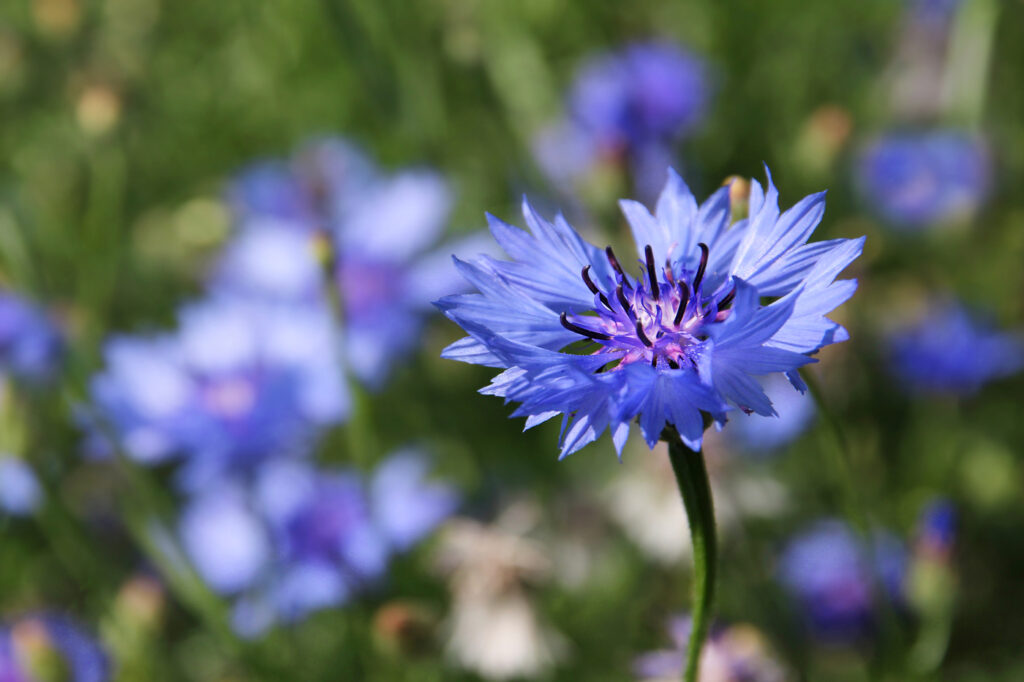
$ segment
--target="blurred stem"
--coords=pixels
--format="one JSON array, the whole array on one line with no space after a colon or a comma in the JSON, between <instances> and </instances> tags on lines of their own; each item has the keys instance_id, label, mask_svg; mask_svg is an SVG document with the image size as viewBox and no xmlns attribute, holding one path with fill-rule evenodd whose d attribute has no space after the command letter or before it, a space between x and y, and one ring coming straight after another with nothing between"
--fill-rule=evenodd
<instances>
[{"instance_id":1,"label":"blurred stem","mask_svg":"<svg viewBox=\"0 0 1024 682\"><path fill-rule=\"evenodd\" d=\"M844 514L853 524L861 535L868 536L870 525L854 485L854 481L851 449L842 424L827 404L821 387L815 375L806 369L799 374L809 389L816 406L826 423L835 441L835 447L828 449L831 455L836 483L841 490L842 503Z\"/></svg>"},{"instance_id":2,"label":"blurred stem","mask_svg":"<svg viewBox=\"0 0 1024 682\"><path fill-rule=\"evenodd\" d=\"M688 646L684 682L697 682L700 654L709 630L715 585L717 554L717 538L711 489L703 454L699 451L694 451L685 446L674 426L663 430L662 437L668 444L669 456L687 515L691 534L694 563L694 596L692 612L692 626Z\"/></svg>"},{"instance_id":3,"label":"blurred stem","mask_svg":"<svg viewBox=\"0 0 1024 682\"><path fill-rule=\"evenodd\" d=\"M852 524L868 557L869 572L872 579L873 597L880 616L882 642L902 643L903 637L893 606L884 588L880 583L876 568L877 564L874 539L871 530L871 523L856 485L852 451L842 423L826 402L824 394L816 376L805 368L799 374L808 387L818 410L824 419L836 442L834 448L825 448L830 451L836 485L840 490L844 515Z\"/></svg>"},{"instance_id":4,"label":"blurred stem","mask_svg":"<svg viewBox=\"0 0 1024 682\"><path fill-rule=\"evenodd\" d=\"M329 308L334 319L335 344L339 351L340 362L339 371L347 388L351 402L351 414L345 429L346 440L350 458L355 463L369 461L376 452L376 445L372 420L372 403L366 391L354 376L344 358L344 340L346 324L345 304L338 279L339 267L338 253L331 232L322 229L318 235L321 248L321 261L323 288L329 304Z\"/></svg>"},{"instance_id":5,"label":"blurred stem","mask_svg":"<svg viewBox=\"0 0 1024 682\"><path fill-rule=\"evenodd\" d=\"M968 0L958 11L952 28L943 85L946 111L953 119L975 130L980 129L989 80L990 62L998 19L1000 4L999 0Z\"/></svg>"}]
</instances>

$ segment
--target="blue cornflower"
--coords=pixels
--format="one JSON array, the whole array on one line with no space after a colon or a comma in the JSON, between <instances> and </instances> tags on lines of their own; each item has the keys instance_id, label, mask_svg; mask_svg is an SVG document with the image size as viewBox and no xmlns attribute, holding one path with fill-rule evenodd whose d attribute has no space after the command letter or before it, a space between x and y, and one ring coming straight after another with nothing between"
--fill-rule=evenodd
<instances>
[{"instance_id":1,"label":"blue cornflower","mask_svg":"<svg viewBox=\"0 0 1024 682\"><path fill-rule=\"evenodd\" d=\"M939 392L966 396L974 393L990 381L1011 375L1024 368L1024 339L1020 335L998 331L988 322L974 315L956 302L935 302L920 319L891 333L887 341L890 370L898 377L900 385L916 392Z\"/></svg>"},{"instance_id":2,"label":"blue cornflower","mask_svg":"<svg viewBox=\"0 0 1024 682\"><path fill-rule=\"evenodd\" d=\"M834 279L861 252L863 239L806 243L824 212L824 193L809 196L780 214L777 191L769 176L767 191L752 182L749 217L730 226L729 190L723 186L700 207L681 178L672 171L653 216L638 202L624 201L620 204L631 226L640 258L638 275L631 275L610 246L603 250L584 241L560 215L550 223L523 202L529 234L490 216L491 232L513 261L484 257L470 263L456 259L457 268L481 293L446 297L437 306L471 335L446 348L443 357L505 369L484 392L522 403L513 416L527 416L527 428L562 414L561 455L572 453L610 429L619 453L635 417L649 446L658 441L666 425L674 425L688 448L700 449L704 428L702 411L723 424L730 406L769 417L776 411L754 377L784 372L796 388L805 388L795 370L815 360L807 355L848 337L846 330L824 316L854 293L856 281Z\"/></svg>"},{"instance_id":3,"label":"blue cornflower","mask_svg":"<svg viewBox=\"0 0 1024 682\"><path fill-rule=\"evenodd\" d=\"M46 312L28 301L10 292L0 292L0 373L10 374L17 379L35 383L50 379L58 368L64 349L63 337L56 324Z\"/></svg>"},{"instance_id":4,"label":"blue cornflower","mask_svg":"<svg viewBox=\"0 0 1024 682\"><path fill-rule=\"evenodd\" d=\"M679 46L668 42L635 43L621 50L592 57L580 69L570 90L565 118L538 133L533 146L539 165L554 182L566 185L587 174L602 161L629 161L638 187L656 189L670 160L672 144L697 126L705 116L711 92L707 70L702 60Z\"/></svg>"},{"instance_id":5,"label":"blue cornflower","mask_svg":"<svg viewBox=\"0 0 1024 682\"><path fill-rule=\"evenodd\" d=\"M427 460L415 451L402 451L387 458L369 478L350 470L321 470L303 461L281 458L268 461L261 467L250 487L219 484L197 496L183 514L178 528L186 551L202 578L219 593L235 597L234 625L242 635L255 636L277 621L296 622L314 611L339 605L384 576L394 555L412 548L454 511L457 497L449 486L427 480Z\"/></svg>"},{"instance_id":6,"label":"blue cornflower","mask_svg":"<svg viewBox=\"0 0 1024 682\"><path fill-rule=\"evenodd\" d=\"M705 66L701 60L679 46L666 42L632 44L620 52L600 55L591 59L581 69L569 94L569 114L572 120L602 148L608 150L637 148L655 141L670 141L691 129L701 121L706 111L710 92Z\"/></svg>"},{"instance_id":7,"label":"blue cornflower","mask_svg":"<svg viewBox=\"0 0 1024 682\"><path fill-rule=\"evenodd\" d=\"M319 430L346 417L349 399L338 365L335 331L326 310L317 307L273 305L222 297L187 306L181 314L181 326L175 333L156 337L120 337L109 341L106 352L107 368L92 380L91 393L101 419L114 428L120 447L139 461L154 462L176 457L185 459L184 481L190 488L223 474L249 471L269 456L306 453Z\"/></svg>"},{"instance_id":8,"label":"blue cornflower","mask_svg":"<svg viewBox=\"0 0 1024 682\"><path fill-rule=\"evenodd\" d=\"M870 635L876 626L876 594L883 596L896 605L902 604L907 563L906 550L902 542L889 533L879 532L874 534L870 551L846 524L837 520L821 520L791 540L782 553L777 567L779 580L798 602L804 620L814 635L824 640L851 641Z\"/></svg>"},{"instance_id":9,"label":"blue cornflower","mask_svg":"<svg viewBox=\"0 0 1024 682\"><path fill-rule=\"evenodd\" d=\"M775 658L764 636L752 626L737 624L713 628L701 655L699 679L723 682L781 682L790 676ZM641 680L678 680L683 675L685 656L693 620L687 616L675 616L669 622L667 628L674 645L674 649L653 651L643 654L634 661L633 672Z\"/></svg>"},{"instance_id":10,"label":"blue cornflower","mask_svg":"<svg viewBox=\"0 0 1024 682\"><path fill-rule=\"evenodd\" d=\"M291 164L262 164L242 174L228 194L240 225L236 237L229 243L214 273L214 288L240 295L281 302L303 301L327 307L322 254L326 246L332 253L331 286L337 287L344 319L342 330L347 370L371 388L381 387L396 360L414 349L430 302L461 282L446 256L453 251L470 254L485 250L481 238L471 237L433 252L428 250L440 236L449 216L452 194L447 182L437 173L424 169L407 169L390 176L382 174L352 146L338 140L323 140L299 150Z\"/></svg>"},{"instance_id":11,"label":"blue cornflower","mask_svg":"<svg viewBox=\"0 0 1024 682\"><path fill-rule=\"evenodd\" d=\"M927 28L933 27L938 28L944 28L950 23L962 4L962 0L909 0L910 17L915 23Z\"/></svg>"},{"instance_id":12,"label":"blue cornflower","mask_svg":"<svg viewBox=\"0 0 1024 682\"><path fill-rule=\"evenodd\" d=\"M66 670L66 676L60 677L71 682L105 682L111 678L109 660L96 641L65 616L53 613L42 613L24 616L9 624L0 627L0 682L34 682L53 679L54 670Z\"/></svg>"},{"instance_id":13,"label":"blue cornflower","mask_svg":"<svg viewBox=\"0 0 1024 682\"><path fill-rule=\"evenodd\" d=\"M952 551L956 535L957 513L955 505L949 499L938 499L929 503L920 515L915 543L915 552L926 557L940 559L948 558Z\"/></svg>"},{"instance_id":14,"label":"blue cornflower","mask_svg":"<svg viewBox=\"0 0 1024 682\"><path fill-rule=\"evenodd\" d=\"M858 160L857 175L861 191L870 206L894 226L909 229L919 229L969 216L979 207L988 192L991 172L988 150L980 140L966 133L954 130L893 133L880 138L865 149Z\"/></svg>"},{"instance_id":15,"label":"blue cornflower","mask_svg":"<svg viewBox=\"0 0 1024 682\"><path fill-rule=\"evenodd\" d=\"M36 475L30 466L23 460L11 455L0 455L0 512L16 516L30 515L38 506L42 497L42 491Z\"/></svg>"}]
</instances>

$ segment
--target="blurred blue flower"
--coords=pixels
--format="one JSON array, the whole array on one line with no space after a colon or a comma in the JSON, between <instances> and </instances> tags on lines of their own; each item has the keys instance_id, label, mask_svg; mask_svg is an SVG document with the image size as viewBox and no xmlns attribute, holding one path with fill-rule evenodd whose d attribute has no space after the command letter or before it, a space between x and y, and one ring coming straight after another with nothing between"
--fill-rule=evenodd
<instances>
[{"instance_id":1,"label":"blurred blue flower","mask_svg":"<svg viewBox=\"0 0 1024 682\"><path fill-rule=\"evenodd\" d=\"M10 292L0 292L0 373L8 373L17 379L32 382L41 382L51 378L58 368L64 349L64 340L54 321L41 308Z\"/></svg>"},{"instance_id":2,"label":"blurred blue flower","mask_svg":"<svg viewBox=\"0 0 1024 682\"><path fill-rule=\"evenodd\" d=\"M569 92L566 118L540 131L534 140L533 151L541 168L556 183L566 185L587 174L602 161L629 161L637 188L644 195L655 193L663 177L664 168L672 161L671 144L701 123L706 113L711 93L707 70L702 60L677 45L666 42L635 43L617 52L604 53L591 58L580 69Z\"/></svg>"},{"instance_id":3,"label":"blurred blue flower","mask_svg":"<svg viewBox=\"0 0 1024 682\"><path fill-rule=\"evenodd\" d=\"M929 503L922 512L919 520L915 544L915 551L926 556L936 558L946 558L951 553L956 536L957 511L955 506L949 499L938 499Z\"/></svg>"},{"instance_id":4,"label":"blurred blue flower","mask_svg":"<svg viewBox=\"0 0 1024 682\"><path fill-rule=\"evenodd\" d=\"M368 479L354 471L318 469L304 461L278 457L263 464L248 491L236 485L217 484L195 497L183 514L178 528L186 551L202 577L218 592L239 597L235 604L233 621L240 634L255 637L276 621L295 622L320 609L340 605L385 575L393 555L411 548L454 511L457 499L451 487L427 480L427 460L415 451L404 451L387 458Z\"/></svg>"},{"instance_id":5,"label":"blurred blue flower","mask_svg":"<svg viewBox=\"0 0 1024 682\"><path fill-rule=\"evenodd\" d=\"M909 0L911 18L915 23L929 27L942 28L949 24L962 4L962 0Z\"/></svg>"},{"instance_id":6,"label":"blurred blue flower","mask_svg":"<svg viewBox=\"0 0 1024 682\"><path fill-rule=\"evenodd\" d=\"M790 677L776 660L760 632L748 625L734 625L725 627L714 627L702 652L698 677L702 680L713 680L717 682L782 682ZM653 651L642 655L635 660L633 666L633 674L643 680L677 680L682 678L692 621L689 616L677 616L669 621L668 630L674 645L674 649Z\"/></svg>"},{"instance_id":7,"label":"blurred blue flower","mask_svg":"<svg viewBox=\"0 0 1024 682\"><path fill-rule=\"evenodd\" d=\"M105 682L111 679L110 666L107 656L96 642L68 618L60 614L43 613L24 616L13 622L0 628L0 682L34 682L52 679L52 661L59 661L65 668L68 682Z\"/></svg>"},{"instance_id":8,"label":"blurred blue flower","mask_svg":"<svg viewBox=\"0 0 1024 682\"><path fill-rule=\"evenodd\" d=\"M995 330L991 324L975 316L956 302L935 302L920 320L891 332L887 342L890 368L904 388L917 392L941 392L963 395L973 394L990 381L1016 373L1024 367L1024 341L1020 336Z\"/></svg>"},{"instance_id":9,"label":"blurred blue flower","mask_svg":"<svg viewBox=\"0 0 1024 682\"><path fill-rule=\"evenodd\" d=\"M766 454L778 450L794 440L806 430L816 417L816 409L812 398L804 393L795 392L782 376L772 375L763 384L765 393L779 413L773 417L765 417L754 413L736 417L725 432L731 441L738 446L743 453Z\"/></svg>"},{"instance_id":10,"label":"blurred blue flower","mask_svg":"<svg viewBox=\"0 0 1024 682\"><path fill-rule=\"evenodd\" d=\"M879 139L867 147L860 156L857 172L859 186L869 205L894 226L909 229L919 229L969 216L979 207L988 192L991 172L989 155L986 146L977 138L956 130L891 133Z\"/></svg>"},{"instance_id":11,"label":"blurred blue flower","mask_svg":"<svg viewBox=\"0 0 1024 682\"><path fill-rule=\"evenodd\" d=\"M193 497L182 512L178 526L183 548L201 577L216 591L223 594L237 593L252 585L267 567L271 554L271 543L262 521L251 507L244 492L236 486L221 483Z\"/></svg>"},{"instance_id":12,"label":"blurred blue flower","mask_svg":"<svg viewBox=\"0 0 1024 682\"><path fill-rule=\"evenodd\" d=\"M238 235L229 243L214 274L214 286L219 290L276 301L312 301L326 307L322 265L318 257L319 240L328 240L333 251L334 275L344 317L343 331L347 370L371 388L380 388L395 361L415 349L431 301L462 282L446 256L453 251L470 254L487 250L483 239L474 237L425 253L439 238L448 219L452 199L450 187L440 175L430 170L406 170L384 177L353 147L340 140L322 140L299 151L291 165L267 164L250 169L239 178L228 195L239 219Z\"/></svg>"},{"instance_id":13,"label":"blurred blue flower","mask_svg":"<svg viewBox=\"0 0 1024 682\"><path fill-rule=\"evenodd\" d=\"M876 594L883 595L895 605L902 604L907 561L905 546L894 536L883 532L874 533L870 550L844 522L829 519L820 521L790 541L780 557L777 569L780 582L797 600L805 621L814 635L824 640L845 642L857 640L872 634L876 625Z\"/></svg>"},{"instance_id":14,"label":"blurred blue flower","mask_svg":"<svg viewBox=\"0 0 1024 682\"><path fill-rule=\"evenodd\" d=\"M824 193L811 195L780 215L777 191L769 176L768 190L752 182L749 216L730 227L729 189L723 186L700 207L681 178L672 171L653 215L637 201L620 203L634 233L641 276L628 275L610 246L603 250L584 241L560 215L552 223L538 216L527 202L523 208L529 234L490 216L491 232L513 261L485 257L470 263L456 259L459 270L481 293L446 297L437 306L471 335L444 349L443 357L505 369L484 392L522 403L513 416L527 416L527 428L562 414L561 456L574 452L609 429L620 454L633 419L637 417L645 439L652 448L667 424L674 425L689 448L699 449L704 431L703 411L722 424L731 405L766 416L777 413L753 376L785 373L796 388L805 389L795 370L815 360L807 356L823 346L849 338L844 328L824 316L852 295L857 281L834 279L861 252L863 239L806 243L824 212Z\"/></svg>"},{"instance_id":15,"label":"blurred blue flower","mask_svg":"<svg viewBox=\"0 0 1024 682\"><path fill-rule=\"evenodd\" d=\"M24 460L10 455L0 455L0 511L15 516L21 516L31 514L38 506L42 497L42 492L37 478L33 470Z\"/></svg>"},{"instance_id":16,"label":"blurred blue flower","mask_svg":"<svg viewBox=\"0 0 1024 682\"><path fill-rule=\"evenodd\" d=\"M591 59L580 70L569 94L570 119L591 136L599 147L607 150L630 149L657 141L670 141L696 126L705 115L710 94L705 65L700 59L678 46L667 42L632 44L619 52L599 55Z\"/></svg>"},{"instance_id":17,"label":"blurred blue flower","mask_svg":"<svg viewBox=\"0 0 1024 682\"><path fill-rule=\"evenodd\" d=\"M186 487L196 487L225 473L251 471L260 461L273 456L306 453L320 428L344 419L350 404L341 374L334 328L326 310L314 306L266 304L220 296L184 308L179 329L172 335L151 338L121 337L107 343L106 369L92 380L91 393L102 420L111 424L125 453L143 462L158 462L177 455L187 462L182 474Z\"/></svg>"}]
</instances>

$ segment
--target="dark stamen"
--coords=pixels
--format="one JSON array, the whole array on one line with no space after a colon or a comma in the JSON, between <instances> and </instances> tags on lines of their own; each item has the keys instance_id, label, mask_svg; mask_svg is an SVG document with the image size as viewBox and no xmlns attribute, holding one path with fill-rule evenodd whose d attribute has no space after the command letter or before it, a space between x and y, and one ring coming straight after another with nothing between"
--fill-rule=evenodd
<instances>
[{"instance_id":1,"label":"dark stamen","mask_svg":"<svg viewBox=\"0 0 1024 682\"><path fill-rule=\"evenodd\" d=\"M605 250L607 258L615 271L625 280L625 274L610 244Z\"/></svg>"},{"instance_id":2,"label":"dark stamen","mask_svg":"<svg viewBox=\"0 0 1024 682\"><path fill-rule=\"evenodd\" d=\"M680 367L678 363L672 359L670 358L666 358L667 362L672 369L679 369Z\"/></svg>"},{"instance_id":3,"label":"dark stamen","mask_svg":"<svg viewBox=\"0 0 1024 682\"><path fill-rule=\"evenodd\" d=\"M735 286L731 291L718 302L717 307L719 311L723 310L734 300L736 293Z\"/></svg>"},{"instance_id":4,"label":"dark stamen","mask_svg":"<svg viewBox=\"0 0 1024 682\"><path fill-rule=\"evenodd\" d=\"M609 302L607 298L596 285L591 278L589 272L591 266L587 265L582 270L582 277L586 285L592 292L594 294L599 296L601 301L608 310L612 310Z\"/></svg>"},{"instance_id":5,"label":"dark stamen","mask_svg":"<svg viewBox=\"0 0 1024 682\"><path fill-rule=\"evenodd\" d=\"M703 243L699 243L698 246L701 251L701 259L693 283L693 291L696 292L698 291L706 269L709 255L709 249L707 245Z\"/></svg>"},{"instance_id":6,"label":"dark stamen","mask_svg":"<svg viewBox=\"0 0 1024 682\"><path fill-rule=\"evenodd\" d=\"M611 336L606 334L588 329L572 323L568 321L566 313L564 311L560 316L560 322L565 329L595 340L611 340Z\"/></svg>"},{"instance_id":7,"label":"dark stamen","mask_svg":"<svg viewBox=\"0 0 1024 682\"><path fill-rule=\"evenodd\" d=\"M654 261L653 251L651 245L646 245L645 249L646 265L652 293L655 300L660 300L660 289L657 278Z\"/></svg>"},{"instance_id":8,"label":"dark stamen","mask_svg":"<svg viewBox=\"0 0 1024 682\"><path fill-rule=\"evenodd\" d=\"M624 294L623 286L621 284L616 287L616 294L618 301L627 315L631 320L635 320L636 316Z\"/></svg>"},{"instance_id":9,"label":"dark stamen","mask_svg":"<svg viewBox=\"0 0 1024 682\"><path fill-rule=\"evenodd\" d=\"M656 367L657 363L657 355L652 355L651 363L651 367Z\"/></svg>"},{"instance_id":10,"label":"dark stamen","mask_svg":"<svg viewBox=\"0 0 1024 682\"><path fill-rule=\"evenodd\" d=\"M651 348L654 344L650 340L645 333L641 322L639 320L636 322L635 329L638 337L644 345Z\"/></svg>"},{"instance_id":11,"label":"dark stamen","mask_svg":"<svg viewBox=\"0 0 1024 682\"><path fill-rule=\"evenodd\" d=\"M689 289L685 282L681 281L678 284L681 296L680 302L675 315L674 322L675 325L679 325L683 318L689 299L690 294Z\"/></svg>"}]
</instances>

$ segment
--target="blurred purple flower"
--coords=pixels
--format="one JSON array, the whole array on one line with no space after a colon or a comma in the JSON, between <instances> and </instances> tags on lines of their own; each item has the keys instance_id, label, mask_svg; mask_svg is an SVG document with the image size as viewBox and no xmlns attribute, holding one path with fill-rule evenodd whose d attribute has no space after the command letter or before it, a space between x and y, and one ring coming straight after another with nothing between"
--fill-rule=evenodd
<instances>
[{"instance_id":1,"label":"blurred purple flower","mask_svg":"<svg viewBox=\"0 0 1024 682\"><path fill-rule=\"evenodd\" d=\"M868 204L884 218L898 227L914 230L968 216L978 208L988 193L991 172L989 155L986 146L976 138L957 130L939 130L927 132L905 132L888 134L868 146L860 156L857 172L859 186Z\"/></svg>"},{"instance_id":2,"label":"blurred purple flower","mask_svg":"<svg viewBox=\"0 0 1024 682\"><path fill-rule=\"evenodd\" d=\"M0 455L0 512L16 516L22 516L30 514L35 510L41 501L42 493L38 480L32 468L23 460L11 455Z\"/></svg>"},{"instance_id":3,"label":"blurred purple flower","mask_svg":"<svg viewBox=\"0 0 1024 682\"><path fill-rule=\"evenodd\" d=\"M234 614L235 627L245 636L256 636L276 621L295 622L317 610L341 604L385 575L393 555L411 548L455 510L456 494L446 485L426 481L427 461L421 454L407 450L387 458L368 479L353 471L317 469L307 462L291 459L275 459L264 463L247 492L238 486L218 484L200 494L183 513L179 528L186 551L202 577L218 592L238 596Z\"/></svg>"},{"instance_id":4,"label":"blurred purple flower","mask_svg":"<svg viewBox=\"0 0 1024 682\"><path fill-rule=\"evenodd\" d=\"M848 339L846 330L825 316L855 293L856 281L835 279L861 252L863 238L807 243L824 212L824 193L810 195L783 213L778 207L778 192L770 178L766 191L756 181L751 184L750 216L730 226L729 188L723 187L700 206L680 177L671 171L654 213L636 201L620 202L635 237L640 276L629 275L610 246L603 250L583 240L560 214L551 222L541 218L525 200L523 210L529 233L489 216L492 233L512 261L483 258L470 262L455 259L461 273L481 293L449 296L436 304L470 335L446 348L441 357L504 369L483 392L523 404L512 415L527 417L527 428L562 414L561 457L567 456L609 431L620 454L635 418L649 447L655 446L667 424L675 427L689 448L700 449L705 428L703 413L722 424L733 407L767 416L777 413L754 377L785 373L797 390L805 389L796 371L824 346Z\"/></svg>"},{"instance_id":5,"label":"blurred purple flower","mask_svg":"<svg viewBox=\"0 0 1024 682\"><path fill-rule=\"evenodd\" d=\"M943 28L949 25L962 3L962 0L909 0L910 17L913 22L927 28Z\"/></svg>"},{"instance_id":6,"label":"blurred purple flower","mask_svg":"<svg viewBox=\"0 0 1024 682\"><path fill-rule=\"evenodd\" d=\"M53 320L41 308L10 292L0 292L0 373L8 373L17 379L33 383L43 382L52 377L58 369L64 350L64 341L61 333Z\"/></svg>"},{"instance_id":7,"label":"blurred purple flower","mask_svg":"<svg viewBox=\"0 0 1024 682\"><path fill-rule=\"evenodd\" d=\"M223 594L235 594L251 586L268 567L271 554L271 543L262 522L250 505L243 491L236 486L221 483L192 498L180 515L179 530L184 550L199 574L213 590Z\"/></svg>"},{"instance_id":8,"label":"blurred purple flower","mask_svg":"<svg viewBox=\"0 0 1024 682\"><path fill-rule=\"evenodd\" d=\"M700 59L678 46L667 42L632 44L619 52L600 55L590 59L580 70L569 94L569 113L571 120L591 136L600 148L609 150L631 149L656 141L670 141L695 127L704 117L710 95L705 66Z\"/></svg>"},{"instance_id":9,"label":"blurred purple flower","mask_svg":"<svg viewBox=\"0 0 1024 682\"><path fill-rule=\"evenodd\" d=\"M177 456L186 460L183 478L186 487L196 487L225 473L248 471L267 457L306 453L320 428L344 419L348 410L348 396L338 365L338 351L332 323L324 309L310 306L267 305L223 296L186 307L180 316L181 326L173 335L152 338L122 337L107 343L107 368L92 380L91 392L101 419L113 425L119 444L132 457L149 463Z\"/></svg>"},{"instance_id":10,"label":"blurred purple flower","mask_svg":"<svg viewBox=\"0 0 1024 682\"><path fill-rule=\"evenodd\" d=\"M890 369L899 380L900 385L915 392L941 392L967 396L974 393L990 381L1014 374L1024 368L1024 340L1020 335L996 331L991 324L974 315L956 302L934 302L920 320L891 332L887 343Z\"/></svg>"},{"instance_id":11,"label":"blurred purple flower","mask_svg":"<svg viewBox=\"0 0 1024 682\"><path fill-rule=\"evenodd\" d=\"M565 119L541 131L535 138L533 150L541 169L557 184L567 185L589 172L602 160L630 162L637 188L643 196L655 194L666 167L672 162L671 145L703 121L710 97L710 86L705 65L699 58L675 44L667 42L635 43L620 50L591 57L580 69L569 92Z\"/></svg>"},{"instance_id":12,"label":"blurred purple flower","mask_svg":"<svg viewBox=\"0 0 1024 682\"><path fill-rule=\"evenodd\" d=\"M227 248L214 275L214 286L232 293L278 301L312 300L325 307L323 269L317 255L318 240L327 240L334 251L335 281L341 301L347 370L372 389L381 387L396 360L414 350L431 301L461 282L447 256L453 251L468 254L487 250L486 241L473 237L447 245L435 252L425 252L439 239L448 219L452 201L450 187L439 174L428 170L405 170L391 176L381 175L356 149L341 140L322 140L299 151L291 165L262 165L248 171L239 178L228 195L239 219L239 232Z\"/></svg>"},{"instance_id":13,"label":"blurred purple flower","mask_svg":"<svg viewBox=\"0 0 1024 682\"><path fill-rule=\"evenodd\" d=\"M903 586L907 563L906 549L896 537L888 533L875 532L870 551L847 525L837 520L822 520L791 540L781 555L778 566L778 576L783 585L797 600L805 621L814 635L824 640L842 642L856 641L872 634L876 625L876 592L896 605L902 604Z\"/></svg>"},{"instance_id":14,"label":"blurred purple flower","mask_svg":"<svg viewBox=\"0 0 1024 682\"><path fill-rule=\"evenodd\" d=\"M957 510L953 503L946 499L937 499L928 504L922 512L919 520L915 544L915 552L934 558L944 559L950 556L956 536Z\"/></svg>"},{"instance_id":15,"label":"blurred purple flower","mask_svg":"<svg viewBox=\"0 0 1024 682\"><path fill-rule=\"evenodd\" d=\"M24 616L13 622L0 628L0 682L34 682L52 679L44 672L50 669L51 657L55 657L66 667L68 682L105 682L111 679L110 665L107 656L95 641L64 615L49 613L42 613Z\"/></svg>"},{"instance_id":16,"label":"blurred purple flower","mask_svg":"<svg viewBox=\"0 0 1024 682\"><path fill-rule=\"evenodd\" d=\"M745 624L713 628L702 652L698 677L703 682L780 682L790 678L775 659L762 635L752 627ZM691 619L687 616L679 616L669 620L668 629L674 645L674 649L653 651L642 655L633 662L633 673L642 680L672 681L681 679L684 669L685 658L691 626Z\"/></svg>"}]
</instances>

